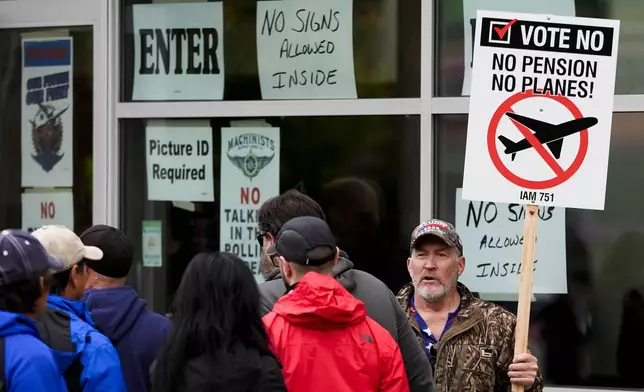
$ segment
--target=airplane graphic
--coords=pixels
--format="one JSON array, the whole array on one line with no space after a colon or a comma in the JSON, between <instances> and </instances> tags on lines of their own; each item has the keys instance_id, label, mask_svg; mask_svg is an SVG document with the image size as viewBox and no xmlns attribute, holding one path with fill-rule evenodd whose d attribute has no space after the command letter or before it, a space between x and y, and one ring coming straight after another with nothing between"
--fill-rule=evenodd
<instances>
[{"instance_id":1,"label":"airplane graphic","mask_svg":"<svg viewBox=\"0 0 644 392\"><path fill-rule=\"evenodd\" d=\"M533 131L539 143L548 147L556 159L559 159L563 143L565 137L569 136L596 125L598 122L597 118L591 117L580 118L565 122L557 125L519 115L512 112L507 112L504 114L514 121L525 126ZM515 142L501 135L498 138L506 148L504 154L511 154L511 160L514 161L516 153L533 147L527 139L523 139L517 142Z\"/></svg>"}]
</instances>

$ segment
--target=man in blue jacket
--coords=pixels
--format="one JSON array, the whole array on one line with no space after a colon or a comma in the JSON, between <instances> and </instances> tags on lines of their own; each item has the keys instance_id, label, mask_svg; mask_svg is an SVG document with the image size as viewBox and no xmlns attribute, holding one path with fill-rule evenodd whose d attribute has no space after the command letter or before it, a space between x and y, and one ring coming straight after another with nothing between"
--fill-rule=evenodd
<instances>
[{"instance_id":1,"label":"man in blue jacket","mask_svg":"<svg viewBox=\"0 0 644 392\"><path fill-rule=\"evenodd\" d=\"M48 347L41 341L37 327L32 320L42 315L45 311L49 285L48 278L50 269L58 270L63 268L62 262L53 256L49 256L38 240L26 232L18 230L2 230L0 234L0 381L1 389L9 392L36 391L61 392L67 391L64 381L60 375Z\"/></svg>"},{"instance_id":2,"label":"man in blue jacket","mask_svg":"<svg viewBox=\"0 0 644 392\"><path fill-rule=\"evenodd\" d=\"M43 317L38 320L38 326L43 340L51 348L59 369L64 377L70 392L80 391L91 392L120 392L126 390L119 359L116 350L107 337L99 332L93 322L85 303L81 301L88 275L85 263L101 260L104 255L100 249L84 245L78 236L71 230L63 226L43 226L32 233L42 244L50 254L61 259L64 265L63 271L54 273L47 303L48 307Z\"/></svg>"},{"instance_id":3,"label":"man in blue jacket","mask_svg":"<svg viewBox=\"0 0 644 392\"><path fill-rule=\"evenodd\" d=\"M92 317L100 329L112 342L118 351L128 391L145 392L150 390L149 374L151 365L164 344L172 325L168 319L161 315L147 310L146 304L131 287L125 285L127 276L131 268L134 257L133 246L124 233L112 227L103 225L96 225L81 234L81 239L85 245L95 246L103 251L103 260L87 263L89 276L84 297L90 309Z\"/></svg>"}]
</instances>

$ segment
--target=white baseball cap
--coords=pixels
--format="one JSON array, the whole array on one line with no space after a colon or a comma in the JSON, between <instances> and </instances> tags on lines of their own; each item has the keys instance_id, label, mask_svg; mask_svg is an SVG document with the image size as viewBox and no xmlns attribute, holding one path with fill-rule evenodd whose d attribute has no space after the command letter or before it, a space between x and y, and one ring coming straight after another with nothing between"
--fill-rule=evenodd
<instances>
[{"instance_id":1,"label":"white baseball cap","mask_svg":"<svg viewBox=\"0 0 644 392\"><path fill-rule=\"evenodd\" d=\"M67 227L59 225L47 225L38 229L31 233L43 246L49 254L58 257L63 262L64 267L61 271L68 270L84 259L93 260L101 260L103 257L103 252L99 248L92 246L85 246L77 235Z\"/></svg>"}]
</instances>

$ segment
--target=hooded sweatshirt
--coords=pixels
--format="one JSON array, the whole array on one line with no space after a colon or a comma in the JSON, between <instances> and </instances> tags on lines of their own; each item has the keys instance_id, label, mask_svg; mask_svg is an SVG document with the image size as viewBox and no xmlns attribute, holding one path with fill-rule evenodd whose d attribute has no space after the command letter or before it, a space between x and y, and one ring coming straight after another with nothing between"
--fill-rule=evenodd
<instances>
[{"instance_id":1,"label":"hooded sweatshirt","mask_svg":"<svg viewBox=\"0 0 644 392\"><path fill-rule=\"evenodd\" d=\"M160 350L163 346L172 326L171 322L163 316L146 309L147 303L139 297L135 290L127 286L122 287L87 290L84 295L84 299L90 310L92 318L101 331L108 337L117 349L128 391L137 392L146 392L150 390L150 367Z\"/></svg>"},{"instance_id":2,"label":"hooded sweatshirt","mask_svg":"<svg viewBox=\"0 0 644 392\"><path fill-rule=\"evenodd\" d=\"M59 372L49 349L41 340L35 323L24 316L0 310L0 338L4 339L4 382L6 386L6 391L11 392L32 391L63 392L67 391L64 381Z\"/></svg>"},{"instance_id":3,"label":"hooded sweatshirt","mask_svg":"<svg viewBox=\"0 0 644 392\"><path fill-rule=\"evenodd\" d=\"M333 274L338 283L342 286L355 298L364 303L367 315L387 330L398 344L403 358L411 392L434 392L432 370L429 362L422 348L418 343L417 339L404 311L395 296L384 283L375 277L363 271L355 269L345 252L340 252L340 258L333 270ZM262 316L270 312L278 299L284 295L286 289L282 279L279 274L274 280L268 281L259 285L261 297L260 312Z\"/></svg>"},{"instance_id":4,"label":"hooded sweatshirt","mask_svg":"<svg viewBox=\"0 0 644 392\"><path fill-rule=\"evenodd\" d=\"M115 392L126 391L117 352L109 340L96 329L84 302L71 300L57 295L49 295L47 312L38 321L38 327L43 340L50 348L60 373L66 376L67 387L71 391L81 390L87 392Z\"/></svg>"},{"instance_id":5,"label":"hooded sweatshirt","mask_svg":"<svg viewBox=\"0 0 644 392\"><path fill-rule=\"evenodd\" d=\"M278 300L272 311L263 318L273 350L283 367L282 371L287 389L293 391L320 392L324 391L345 392L404 392L409 391L407 378L399 348L389 333L376 322L367 317L364 304L355 298L333 278L309 271L293 290Z\"/></svg>"}]
</instances>

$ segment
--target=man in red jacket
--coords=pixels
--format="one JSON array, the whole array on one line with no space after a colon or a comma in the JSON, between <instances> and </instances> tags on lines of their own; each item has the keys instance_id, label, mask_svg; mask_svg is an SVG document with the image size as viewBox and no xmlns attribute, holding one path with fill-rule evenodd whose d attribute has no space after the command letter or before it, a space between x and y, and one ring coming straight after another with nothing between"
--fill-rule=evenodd
<instances>
[{"instance_id":1,"label":"man in red jacket","mask_svg":"<svg viewBox=\"0 0 644 392\"><path fill-rule=\"evenodd\" d=\"M311 217L298 217L287 222L278 233L275 244L270 247L267 252L274 264L280 268L288 293L279 299L271 311L263 318L273 350L281 363L286 386L289 391L380 392L409 392L407 377L399 348L391 336L384 328L368 317L363 303L355 298L332 277L333 266L337 263L339 255L332 232L322 219Z\"/></svg>"}]
</instances>

